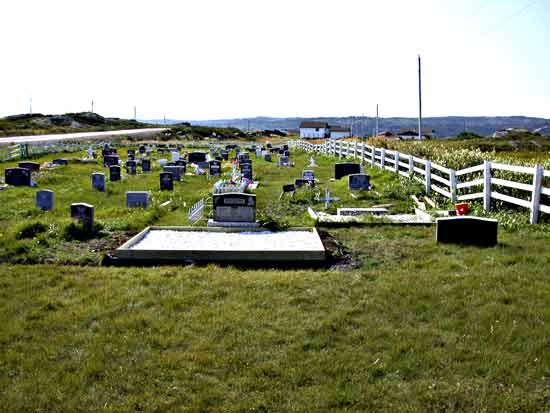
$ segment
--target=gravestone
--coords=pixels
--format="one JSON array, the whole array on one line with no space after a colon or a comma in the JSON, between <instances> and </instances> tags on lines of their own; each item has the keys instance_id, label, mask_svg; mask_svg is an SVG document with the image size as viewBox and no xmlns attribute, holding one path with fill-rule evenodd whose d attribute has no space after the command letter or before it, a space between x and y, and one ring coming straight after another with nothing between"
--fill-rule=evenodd
<instances>
[{"instance_id":1,"label":"gravestone","mask_svg":"<svg viewBox=\"0 0 550 413\"><path fill-rule=\"evenodd\" d=\"M268 162L272 162L272 158L270 153L266 153L265 155L264 153L264 160Z\"/></svg>"},{"instance_id":2,"label":"gravestone","mask_svg":"<svg viewBox=\"0 0 550 413\"><path fill-rule=\"evenodd\" d=\"M283 191L283 193L287 193L294 192L296 188L295 185L296 184L286 184L288 185L283 185L282 189Z\"/></svg>"},{"instance_id":3,"label":"gravestone","mask_svg":"<svg viewBox=\"0 0 550 413\"><path fill-rule=\"evenodd\" d=\"M231 222L254 223L256 218L256 197L254 194L234 193L226 193L224 194L217 194L213 195L214 213L214 221Z\"/></svg>"},{"instance_id":4,"label":"gravestone","mask_svg":"<svg viewBox=\"0 0 550 413\"><path fill-rule=\"evenodd\" d=\"M109 167L109 180L112 182L120 181L121 179L121 167L118 165L113 165Z\"/></svg>"},{"instance_id":5,"label":"gravestone","mask_svg":"<svg viewBox=\"0 0 550 413\"><path fill-rule=\"evenodd\" d=\"M175 162L175 166L179 166L183 167L183 173L187 172L186 171L187 162L185 160L181 159Z\"/></svg>"},{"instance_id":6,"label":"gravestone","mask_svg":"<svg viewBox=\"0 0 550 413\"><path fill-rule=\"evenodd\" d=\"M252 164L250 163L244 163L240 165L240 170L243 177L247 179L252 180L253 173L252 168Z\"/></svg>"},{"instance_id":7,"label":"gravestone","mask_svg":"<svg viewBox=\"0 0 550 413\"><path fill-rule=\"evenodd\" d=\"M219 161L214 160L209 162L209 174L212 176L221 176L221 162Z\"/></svg>"},{"instance_id":8,"label":"gravestone","mask_svg":"<svg viewBox=\"0 0 550 413\"><path fill-rule=\"evenodd\" d=\"M335 166L335 179L339 179L345 176L353 174L360 174L361 172L361 168L360 164L352 163L336 163Z\"/></svg>"},{"instance_id":9,"label":"gravestone","mask_svg":"<svg viewBox=\"0 0 550 413\"><path fill-rule=\"evenodd\" d=\"M135 150L133 149L128 149L127 153L128 157L135 157Z\"/></svg>"},{"instance_id":10,"label":"gravestone","mask_svg":"<svg viewBox=\"0 0 550 413\"><path fill-rule=\"evenodd\" d=\"M255 154L256 158L260 158L262 155L262 150L259 148L257 148L255 152Z\"/></svg>"},{"instance_id":11,"label":"gravestone","mask_svg":"<svg viewBox=\"0 0 550 413\"><path fill-rule=\"evenodd\" d=\"M160 173L160 190L168 190L172 191L173 189L173 174L170 172L164 172Z\"/></svg>"},{"instance_id":12,"label":"gravestone","mask_svg":"<svg viewBox=\"0 0 550 413\"><path fill-rule=\"evenodd\" d=\"M31 186L31 172L29 169L21 168L15 167L17 168L5 168L5 183L9 185L18 186Z\"/></svg>"},{"instance_id":13,"label":"gravestone","mask_svg":"<svg viewBox=\"0 0 550 413\"><path fill-rule=\"evenodd\" d=\"M221 156L215 156L215 160L220 162L220 164L223 160L223 157Z\"/></svg>"},{"instance_id":14,"label":"gravestone","mask_svg":"<svg viewBox=\"0 0 550 413\"><path fill-rule=\"evenodd\" d=\"M53 165L60 165L58 166L64 165L68 165L68 160L66 159L54 159L52 162Z\"/></svg>"},{"instance_id":15,"label":"gravestone","mask_svg":"<svg viewBox=\"0 0 550 413\"><path fill-rule=\"evenodd\" d=\"M105 192L105 173L96 172L91 174L92 188L101 192Z\"/></svg>"},{"instance_id":16,"label":"gravestone","mask_svg":"<svg viewBox=\"0 0 550 413\"><path fill-rule=\"evenodd\" d=\"M54 192L51 190L41 190L36 193L36 207L44 211L48 211L54 208Z\"/></svg>"},{"instance_id":17,"label":"gravestone","mask_svg":"<svg viewBox=\"0 0 550 413\"><path fill-rule=\"evenodd\" d=\"M307 179L299 178L295 180L295 184L294 184L296 188L299 188L303 186L308 185L311 183L309 182L314 182Z\"/></svg>"},{"instance_id":18,"label":"gravestone","mask_svg":"<svg viewBox=\"0 0 550 413\"><path fill-rule=\"evenodd\" d=\"M437 242L480 246L493 246L497 244L498 232L498 221L493 219L489 219L470 216L456 216L436 219L436 238Z\"/></svg>"},{"instance_id":19,"label":"gravestone","mask_svg":"<svg viewBox=\"0 0 550 413\"><path fill-rule=\"evenodd\" d=\"M148 203L149 193L145 191L127 191L126 194L126 208L142 208L146 209L148 207Z\"/></svg>"},{"instance_id":20,"label":"gravestone","mask_svg":"<svg viewBox=\"0 0 550 413\"><path fill-rule=\"evenodd\" d=\"M105 155L103 159L103 163L104 167L109 167L113 165L118 165L119 163L119 156L117 155Z\"/></svg>"},{"instance_id":21,"label":"gravestone","mask_svg":"<svg viewBox=\"0 0 550 413\"><path fill-rule=\"evenodd\" d=\"M288 150L284 150L286 151L283 151L283 155L288 157L290 156L290 152Z\"/></svg>"},{"instance_id":22,"label":"gravestone","mask_svg":"<svg viewBox=\"0 0 550 413\"><path fill-rule=\"evenodd\" d=\"M282 147L282 148L284 151L288 151L289 149L289 148L288 144L284 144Z\"/></svg>"},{"instance_id":23,"label":"gravestone","mask_svg":"<svg viewBox=\"0 0 550 413\"><path fill-rule=\"evenodd\" d=\"M70 211L71 217L77 220L81 224L90 232L93 230L94 220L94 206L86 203L73 203L70 207Z\"/></svg>"},{"instance_id":24,"label":"gravestone","mask_svg":"<svg viewBox=\"0 0 550 413\"><path fill-rule=\"evenodd\" d=\"M142 172L146 173L151 172L151 160L149 159L143 159L142 158L141 163Z\"/></svg>"},{"instance_id":25,"label":"gravestone","mask_svg":"<svg viewBox=\"0 0 550 413\"><path fill-rule=\"evenodd\" d=\"M288 166L289 164L289 160L288 156L284 156L284 155L279 157L279 161L278 165L281 166Z\"/></svg>"},{"instance_id":26,"label":"gravestone","mask_svg":"<svg viewBox=\"0 0 550 413\"><path fill-rule=\"evenodd\" d=\"M41 165L35 162L19 162L18 165L18 167L22 168L27 169L33 172L35 171L39 171Z\"/></svg>"},{"instance_id":27,"label":"gravestone","mask_svg":"<svg viewBox=\"0 0 550 413\"><path fill-rule=\"evenodd\" d=\"M238 155L238 161L240 162L244 161L249 160L249 156L248 152L243 152Z\"/></svg>"},{"instance_id":28,"label":"gravestone","mask_svg":"<svg viewBox=\"0 0 550 413\"><path fill-rule=\"evenodd\" d=\"M314 171L308 170L304 170L302 174L302 178L306 180L310 180L314 181L315 180L315 176Z\"/></svg>"},{"instance_id":29,"label":"gravestone","mask_svg":"<svg viewBox=\"0 0 550 413\"><path fill-rule=\"evenodd\" d=\"M126 171L128 175L136 175L137 173L137 162L134 160L128 160L126 163Z\"/></svg>"},{"instance_id":30,"label":"gravestone","mask_svg":"<svg viewBox=\"0 0 550 413\"><path fill-rule=\"evenodd\" d=\"M185 173L185 170L183 166L165 166L164 168L164 172L171 172L173 176L173 180L178 181L180 181L182 177Z\"/></svg>"},{"instance_id":31,"label":"gravestone","mask_svg":"<svg viewBox=\"0 0 550 413\"><path fill-rule=\"evenodd\" d=\"M223 160L227 161L229 158L229 153L226 151L221 151L221 156Z\"/></svg>"},{"instance_id":32,"label":"gravestone","mask_svg":"<svg viewBox=\"0 0 550 413\"><path fill-rule=\"evenodd\" d=\"M146 147L142 145L138 148L140 154L145 154L146 152Z\"/></svg>"},{"instance_id":33,"label":"gravestone","mask_svg":"<svg viewBox=\"0 0 550 413\"><path fill-rule=\"evenodd\" d=\"M352 174L348 176L348 188L352 190L370 190L370 176L365 174Z\"/></svg>"},{"instance_id":34,"label":"gravestone","mask_svg":"<svg viewBox=\"0 0 550 413\"><path fill-rule=\"evenodd\" d=\"M266 145L267 148L272 148L272 144L268 142Z\"/></svg>"},{"instance_id":35,"label":"gravestone","mask_svg":"<svg viewBox=\"0 0 550 413\"><path fill-rule=\"evenodd\" d=\"M197 164L206 162L206 153L202 152L191 152L189 153L188 154L188 162Z\"/></svg>"}]
</instances>

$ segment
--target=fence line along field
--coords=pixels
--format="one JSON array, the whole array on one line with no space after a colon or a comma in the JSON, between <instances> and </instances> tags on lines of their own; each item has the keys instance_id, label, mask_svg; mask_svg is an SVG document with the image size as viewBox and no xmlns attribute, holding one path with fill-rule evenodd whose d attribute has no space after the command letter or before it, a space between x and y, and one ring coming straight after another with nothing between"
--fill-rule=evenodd
<instances>
[{"instance_id":1,"label":"fence line along field","mask_svg":"<svg viewBox=\"0 0 550 413\"><path fill-rule=\"evenodd\" d=\"M251 154L258 222L265 228L312 227L307 208L334 214L337 208L386 208L395 213L410 213L415 206L411 197L424 197L427 189L440 209L450 209L453 201L469 195L473 214L500 219L498 245L489 248L436 243L433 225L388 225L384 221L316 226L328 253L327 265L315 269L235 265L136 266L122 267L104 266L108 254L148 226L205 226L215 183L234 173L230 160L221 162L221 178L193 173L173 182L173 190L160 190L160 161L171 155L151 151L152 172L131 174L123 172L120 181L105 180L105 191L92 190L91 173L108 171L99 159L88 159L84 146L72 152L28 153L41 169L33 174L34 187L5 187L0 196L0 411L208 411L212 412L273 411L546 411L550 409L550 361L548 325L550 318L550 234L548 222L548 166L542 162L538 182L532 166L518 172L506 170L504 161L472 157L474 164L449 165L386 148L370 149L358 142L317 148L300 142L290 146L289 165L284 167ZM351 192L345 179L335 179L335 152L363 164L373 190ZM71 203L93 204L97 226L86 237L77 231L69 212ZM315 187L296 188L292 196L281 196L282 186L294 183L311 164L314 156ZM53 191L53 210L38 210L35 197L40 189ZM128 208L126 192L148 193L146 208ZM531 226L534 210L533 188L540 188L538 224ZM116 147L122 159L139 149L138 143ZM527 201L523 208L499 199L497 193ZM318 194L328 189L332 200L327 210ZM0 163L0 175L17 164L19 159ZM67 165L49 167L54 159L65 158ZM486 199L491 200L491 211L483 210ZM490 194L485 189L490 170ZM187 147L179 153L196 151ZM239 141L241 148L252 144Z\"/></svg>"}]
</instances>

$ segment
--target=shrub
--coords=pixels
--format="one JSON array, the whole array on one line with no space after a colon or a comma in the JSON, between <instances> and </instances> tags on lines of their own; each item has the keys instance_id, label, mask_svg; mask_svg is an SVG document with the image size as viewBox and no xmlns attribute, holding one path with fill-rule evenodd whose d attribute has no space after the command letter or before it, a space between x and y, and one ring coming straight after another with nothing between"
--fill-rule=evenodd
<instances>
[{"instance_id":1,"label":"shrub","mask_svg":"<svg viewBox=\"0 0 550 413\"><path fill-rule=\"evenodd\" d=\"M33 222L25 224L17 231L15 238L19 240L29 238L34 238L38 234L47 232L49 228L47 225L37 221L38 222Z\"/></svg>"},{"instance_id":2,"label":"shrub","mask_svg":"<svg viewBox=\"0 0 550 413\"><path fill-rule=\"evenodd\" d=\"M85 241L91 239L100 237L104 235L102 231L103 229L103 224L95 222L90 232L87 227L82 224L78 223L72 223L66 226L63 231L63 238L68 241L78 240L79 241Z\"/></svg>"}]
</instances>

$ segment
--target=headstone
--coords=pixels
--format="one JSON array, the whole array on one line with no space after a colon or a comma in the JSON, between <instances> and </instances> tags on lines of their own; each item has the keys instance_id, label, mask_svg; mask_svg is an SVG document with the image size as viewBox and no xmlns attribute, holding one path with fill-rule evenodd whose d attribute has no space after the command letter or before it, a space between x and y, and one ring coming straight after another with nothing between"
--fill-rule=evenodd
<instances>
[{"instance_id":1,"label":"headstone","mask_svg":"<svg viewBox=\"0 0 550 413\"><path fill-rule=\"evenodd\" d=\"M185 160L181 159L175 162L175 166L179 166L183 167L183 173L187 172L186 171L187 162Z\"/></svg>"},{"instance_id":2,"label":"headstone","mask_svg":"<svg viewBox=\"0 0 550 413\"><path fill-rule=\"evenodd\" d=\"M149 159L143 159L142 158L141 163L142 172L147 173L147 172L151 172L151 160Z\"/></svg>"},{"instance_id":3,"label":"headstone","mask_svg":"<svg viewBox=\"0 0 550 413\"><path fill-rule=\"evenodd\" d=\"M268 148L272 148L272 144L268 142L266 144L267 149Z\"/></svg>"},{"instance_id":4,"label":"headstone","mask_svg":"<svg viewBox=\"0 0 550 413\"><path fill-rule=\"evenodd\" d=\"M164 172L160 173L160 190L168 190L172 191L173 189L173 173L169 172Z\"/></svg>"},{"instance_id":5,"label":"headstone","mask_svg":"<svg viewBox=\"0 0 550 413\"><path fill-rule=\"evenodd\" d=\"M314 181L315 180L315 176L314 171L308 170L304 170L302 174L302 178L306 180L310 180Z\"/></svg>"},{"instance_id":6,"label":"headstone","mask_svg":"<svg viewBox=\"0 0 550 413\"><path fill-rule=\"evenodd\" d=\"M284 155L279 157L279 161L278 165L281 166L288 166L289 164L289 160L288 156L284 156Z\"/></svg>"},{"instance_id":7,"label":"headstone","mask_svg":"<svg viewBox=\"0 0 550 413\"><path fill-rule=\"evenodd\" d=\"M53 209L54 205L54 192L51 190L39 190L36 194L36 207L39 209L46 211Z\"/></svg>"},{"instance_id":8,"label":"headstone","mask_svg":"<svg viewBox=\"0 0 550 413\"><path fill-rule=\"evenodd\" d=\"M229 152L225 151L221 151L221 156L223 160L227 161L229 158Z\"/></svg>"},{"instance_id":9,"label":"headstone","mask_svg":"<svg viewBox=\"0 0 550 413\"><path fill-rule=\"evenodd\" d=\"M287 185L283 185L282 189L284 194L285 193L294 192L296 188L295 185L296 184L289 184Z\"/></svg>"},{"instance_id":10,"label":"headstone","mask_svg":"<svg viewBox=\"0 0 550 413\"><path fill-rule=\"evenodd\" d=\"M259 148L257 148L255 152L255 154L256 158L260 158L262 155L262 150Z\"/></svg>"},{"instance_id":11,"label":"headstone","mask_svg":"<svg viewBox=\"0 0 550 413\"><path fill-rule=\"evenodd\" d=\"M104 167L109 167L113 165L118 165L119 163L119 156L117 155L105 155L103 159L103 163Z\"/></svg>"},{"instance_id":12,"label":"headstone","mask_svg":"<svg viewBox=\"0 0 550 413\"><path fill-rule=\"evenodd\" d=\"M470 216L456 216L436 219L436 238L437 242L445 243L462 244L480 246L495 246L498 242L498 221L493 219L489 219Z\"/></svg>"},{"instance_id":13,"label":"headstone","mask_svg":"<svg viewBox=\"0 0 550 413\"><path fill-rule=\"evenodd\" d=\"M295 180L295 184L294 184L296 188L299 188L306 185L309 185L311 181L307 179L300 178Z\"/></svg>"},{"instance_id":14,"label":"headstone","mask_svg":"<svg viewBox=\"0 0 550 413\"><path fill-rule=\"evenodd\" d=\"M5 183L9 185L18 186L31 186L31 172L29 169L21 168L5 168Z\"/></svg>"},{"instance_id":15,"label":"headstone","mask_svg":"<svg viewBox=\"0 0 550 413\"><path fill-rule=\"evenodd\" d=\"M194 163L196 164L206 162L206 153L202 152L190 152L188 155L188 162L190 163Z\"/></svg>"},{"instance_id":16,"label":"headstone","mask_svg":"<svg viewBox=\"0 0 550 413\"><path fill-rule=\"evenodd\" d=\"M247 160L249 160L249 156L248 152L243 152L238 155L238 161L241 162Z\"/></svg>"},{"instance_id":17,"label":"headstone","mask_svg":"<svg viewBox=\"0 0 550 413\"><path fill-rule=\"evenodd\" d=\"M349 189L354 190L370 190L370 176L365 174L352 174L348 176L348 185Z\"/></svg>"},{"instance_id":18,"label":"headstone","mask_svg":"<svg viewBox=\"0 0 550 413\"><path fill-rule=\"evenodd\" d=\"M72 203L70 209L71 217L77 220L78 222L86 227L88 231L92 231L94 223L94 206L89 204L83 203Z\"/></svg>"},{"instance_id":19,"label":"headstone","mask_svg":"<svg viewBox=\"0 0 550 413\"><path fill-rule=\"evenodd\" d=\"M128 160L126 163L126 171L128 175L136 175L137 173L137 162L134 160Z\"/></svg>"},{"instance_id":20,"label":"headstone","mask_svg":"<svg viewBox=\"0 0 550 413\"><path fill-rule=\"evenodd\" d=\"M253 178L252 164L250 163L244 163L240 165L240 170L243 177L247 179L252 180Z\"/></svg>"},{"instance_id":21,"label":"headstone","mask_svg":"<svg viewBox=\"0 0 550 413\"><path fill-rule=\"evenodd\" d=\"M212 176L221 176L221 162L216 160L212 160L214 161L210 161L209 166L209 174Z\"/></svg>"},{"instance_id":22,"label":"headstone","mask_svg":"<svg viewBox=\"0 0 550 413\"><path fill-rule=\"evenodd\" d=\"M146 147L142 145L140 145L138 149L139 153L141 154L145 154L146 152Z\"/></svg>"},{"instance_id":23,"label":"headstone","mask_svg":"<svg viewBox=\"0 0 550 413\"><path fill-rule=\"evenodd\" d=\"M66 159L54 159L52 162L53 165L68 165L68 160Z\"/></svg>"},{"instance_id":24,"label":"headstone","mask_svg":"<svg viewBox=\"0 0 550 413\"><path fill-rule=\"evenodd\" d=\"M284 151L288 151L289 149L289 148L288 144L284 144L282 147L282 148Z\"/></svg>"},{"instance_id":25,"label":"headstone","mask_svg":"<svg viewBox=\"0 0 550 413\"><path fill-rule=\"evenodd\" d=\"M256 197L254 194L234 193L226 193L224 194L217 194L213 195L214 213L214 221L237 222L255 222L256 216Z\"/></svg>"},{"instance_id":26,"label":"headstone","mask_svg":"<svg viewBox=\"0 0 550 413\"><path fill-rule=\"evenodd\" d=\"M335 179L339 179L345 176L353 174L360 174L361 172L361 168L360 164L352 163L336 163L335 166Z\"/></svg>"},{"instance_id":27,"label":"headstone","mask_svg":"<svg viewBox=\"0 0 550 413\"><path fill-rule=\"evenodd\" d=\"M92 186L93 189L102 192L106 191L105 190L105 174L103 173L97 172L91 174Z\"/></svg>"},{"instance_id":28,"label":"headstone","mask_svg":"<svg viewBox=\"0 0 550 413\"><path fill-rule=\"evenodd\" d=\"M272 159L271 154L267 153L265 154L264 155L264 160L268 162L272 162Z\"/></svg>"},{"instance_id":29,"label":"headstone","mask_svg":"<svg viewBox=\"0 0 550 413\"><path fill-rule=\"evenodd\" d=\"M185 170L183 166L165 166L164 168L164 172L171 172L173 175L173 179L176 181L180 181L182 176L185 174Z\"/></svg>"},{"instance_id":30,"label":"headstone","mask_svg":"<svg viewBox=\"0 0 550 413\"><path fill-rule=\"evenodd\" d=\"M35 171L39 171L41 165L35 162L19 162L18 165L18 167L27 169L33 172Z\"/></svg>"},{"instance_id":31,"label":"headstone","mask_svg":"<svg viewBox=\"0 0 550 413\"><path fill-rule=\"evenodd\" d=\"M221 156L215 156L215 160L220 162L220 164L223 160L223 157Z\"/></svg>"},{"instance_id":32,"label":"headstone","mask_svg":"<svg viewBox=\"0 0 550 413\"><path fill-rule=\"evenodd\" d=\"M135 150L133 149L128 149L127 153L128 157L135 157Z\"/></svg>"},{"instance_id":33,"label":"headstone","mask_svg":"<svg viewBox=\"0 0 550 413\"><path fill-rule=\"evenodd\" d=\"M118 165L113 165L109 167L109 180L112 182L120 181L121 179L121 167Z\"/></svg>"},{"instance_id":34,"label":"headstone","mask_svg":"<svg viewBox=\"0 0 550 413\"><path fill-rule=\"evenodd\" d=\"M287 157L288 157L290 156L290 152L288 150L284 150L286 151L283 151L283 155Z\"/></svg>"},{"instance_id":35,"label":"headstone","mask_svg":"<svg viewBox=\"0 0 550 413\"><path fill-rule=\"evenodd\" d=\"M174 162L180 159L180 155L179 152L174 151L172 152L171 153L171 158L172 162Z\"/></svg>"},{"instance_id":36,"label":"headstone","mask_svg":"<svg viewBox=\"0 0 550 413\"><path fill-rule=\"evenodd\" d=\"M127 191L126 194L126 208L147 208L148 202L149 193L145 191Z\"/></svg>"}]
</instances>

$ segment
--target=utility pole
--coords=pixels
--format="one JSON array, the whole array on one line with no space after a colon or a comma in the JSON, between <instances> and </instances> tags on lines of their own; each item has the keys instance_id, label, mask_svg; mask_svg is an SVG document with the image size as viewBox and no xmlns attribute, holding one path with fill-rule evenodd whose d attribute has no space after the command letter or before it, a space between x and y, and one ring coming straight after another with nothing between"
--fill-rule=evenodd
<instances>
[{"instance_id":1,"label":"utility pole","mask_svg":"<svg viewBox=\"0 0 550 413\"><path fill-rule=\"evenodd\" d=\"M164 113L164 125L166 125L166 117Z\"/></svg>"},{"instance_id":2,"label":"utility pole","mask_svg":"<svg viewBox=\"0 0 550 413\"><path fill-rule=\"evenodd\" d=\"M137 120L137 113L136 106L134 106L134 120Z\"/></svg>"},{"instance_id":3,"label":"utility pole","mask_svg":"<svg viewBox=\"0 0 550 413\"><path fill-rule=\"evenodd\" d=\"M376 127L375 125L376 136L380 135L379 134L379 106L377 103L376 108Z\"/></svg>"},{"instance_id":4,"label":"utility pole","mask_svg":"<svg viewBox=\"0 0 550 413\"><path fill-rule=\"evenodd\" d=\"M91 111L93 114L94 110L94 102L92 98L91 105Z\"/></svg>"},{"instance_id":5,"label":"utility pole","mask_svg":"<svg viewBox=\"0 0 550 413\"><path fill-rule=\"evenodd\" d=\"M31 116L32 114L32 95L29 99L29 112Z\"/></svg>"},{"instance_id":6,"label":"utility pole","mask_svg":"<svg viewBox=\"0 0 550 413\"><path fill-rule=\"evenodd\" d=\"M418 76L419 98L419 107L418 128L418 139L421 140L422 138L422 103L421 82L421 58L419 54L418 56Z\"/></svg>"}]
</instances>

